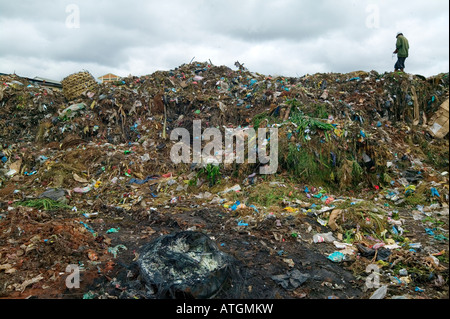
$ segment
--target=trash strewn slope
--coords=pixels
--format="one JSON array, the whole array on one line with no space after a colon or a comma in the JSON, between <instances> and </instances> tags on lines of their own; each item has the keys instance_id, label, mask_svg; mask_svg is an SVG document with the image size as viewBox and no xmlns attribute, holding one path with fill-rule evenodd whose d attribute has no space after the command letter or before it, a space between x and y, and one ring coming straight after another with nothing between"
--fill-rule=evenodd
<instances>
[{"instance_id":1,"label":"trash strewn slope","mask_svg":"<svg viewBox=\"0 0 450 319\"><path fill-rule=\"evenodd\" d=\"M376 266L379 281L388 288L382 298L448 298L448 102L449 80L447 73L428 78L402 73L353 72L306 75L298 78L274 77L252 72L237 63L237 70L194 61L169 71L160 71L144 76L129 76L117 82L94 85L79 74L61 90L36 86L15 75L1 76L0 103L0 296L8 298L42 297L59 298L160 298L162 293L156 286L150 289L139 271L139 255L148 243L163 236L184 231L197 231L209 236L221 251L230 255L241 266L214 293L214 297L240 298L369 298L377 289L366 286ZM279 136L278 171L273 175L259 175L259 164L177 165L170 161L170 131L181 126L192 132L193 120L202 120L202 128L250 128L277 127ZM65 283L67 265L77 265L81 268L82 287L69 289ZM172 290L167 296L188 297L185 282L182 293ZM196 271L186 266L185 272Z\"/></svg>"}]
</instances>

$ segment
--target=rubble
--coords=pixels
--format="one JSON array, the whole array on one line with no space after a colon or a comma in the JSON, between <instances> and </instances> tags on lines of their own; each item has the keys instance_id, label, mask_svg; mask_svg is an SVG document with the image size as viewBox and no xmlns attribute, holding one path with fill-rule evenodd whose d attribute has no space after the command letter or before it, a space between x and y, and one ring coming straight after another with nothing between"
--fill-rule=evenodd
<instances>
[{"instance_id":1,"label":"rubble","mask_svg":"<svg viewBox=\"0 0 450 319\"><path fill-rule=\"evenodd\" d=\"M39 86L15 75L0 77L0 296L11 298L39 297L60 298L164 298L168 297L291 298L371 298L376 295L386 299L448 298L448 100L449 82L448 73L429 78L403 73L354 72L306 75L298 78L274 77L251 72L237 62L236 69L193 61L168 71L160 71L144 76L130 76L113 83L96 84L88 71L69 76L62 81L63 90ZM174 164L170 159L170 149L176 143L168 138L174 128L193 130L193 120L201 120L202 128L278 128L279 145L277 174L258 175L259 164ZM232 262L223 267L241 279L235 291L220 280L213 284L176 286L177 276L163 284L141 269L146 245L184 232L207 236L214 253L239 263L239 273ZM83 282L78 291L66 286L66 265L79 265ZM377 266L382 289L366 287L369 265ZM154 265L165 279L175 274L160 261ZM184 276L194 275L186 270Z\"/></svg>"}]
</instances>

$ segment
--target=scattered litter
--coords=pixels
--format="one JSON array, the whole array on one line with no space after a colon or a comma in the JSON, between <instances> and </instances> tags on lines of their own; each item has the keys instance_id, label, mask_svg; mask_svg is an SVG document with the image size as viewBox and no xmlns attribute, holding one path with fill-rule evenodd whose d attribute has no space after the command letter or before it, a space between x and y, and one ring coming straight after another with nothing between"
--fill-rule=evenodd
<instances>
[{"instance_id":1,"label":"scattered litter","mask_svg":"<svg viewBox=\"0 0 450 319\"><path fill-rule=\"evenodd\" d=\"M441 298L448 268L448 98L449 80L447 72L427 79L419 75L357 71L348 74L328 73L291 77L262 75L248 70L239 62L234 69L193 61L176 68L140 76L130 76L99 84L88 71L72 74L54 86L13 75L0 74L0 224L2 297L32 287L37 297L65 275L59 267L74 264L90 273L83 280L90 280L93 273L107 278L124 268L128 271L88 292L75 292L84 298L177 298L252 297L289 297L302 298L322 285L325 299L357 298L362 294L352 287L368 275L366 267L373 264L382 269L380 279L402 289L401 294L412 300L425 290L428 297ZM193 120L201 120L201 134L212 128L225 132L240 128L245 141L259 141L250 137L251 129L276 128L278 136L278 166L275 174L263 175L260 170L271 165L246 161L230 164L222 161L211 170L212 155L190 163L175 164L171 159L172 146L178 142L169 137L175 128L184 128L192 135ZM190 142L199 142L203 152L208 139L203 135L190 137L182 142L190 156L196 155ZM258 278L271 277L268 271L281 267L290 271L272 277L271 286L257 289ZM268 135L252 148L245 148L244 157L267 146L272 150L273 135ZM130 281L138 276L125 263L129 256L139 263L144 286ZM237 260L219 250L214 241L216 237L222 247L242 260ZM152 239L150 247L134 251L131 247ZM372 295L372 299L387 298L384 287ZM325 279L334 274L346 280L332 284ZM252 270L253 288L243 285L249 283L247 270ZM329 259L325 267L313 259L317 257ZM224 155L224 150L214 150L214 156ZM194 234L174 230L202 231ZM233 150L236 159L242 155Z\"/></svg>"},{"instance_id":2,"label":"scattered litter","mask_svg":"<svg viewBox=\"0 0 450 319\"><path fill-rule=\"evenodd\" d=\"M119 251L119 249L127 250L127 247L121 244L118 245L113 247L109 247L108 250L109 253L113 254L114 258L116 258Z\"/></svg>"},{"instance_id":3,"label":"scattered litter","mask_svg":"<svg viewBox=\"0 0 450 319\"><path fill-rule=\"evenodd\" d=\"M387 287L388 286L384 285L380 287L371 295L372 296L368 299L384 299L387 293Z\"/></svg>"}]
</instances>

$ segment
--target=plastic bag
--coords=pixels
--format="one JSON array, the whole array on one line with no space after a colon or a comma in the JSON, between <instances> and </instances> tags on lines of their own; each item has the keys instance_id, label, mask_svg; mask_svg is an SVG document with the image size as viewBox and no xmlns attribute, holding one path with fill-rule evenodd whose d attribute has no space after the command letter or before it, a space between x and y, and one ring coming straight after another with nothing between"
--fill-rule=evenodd
<instances>
[{"instance_id":1,"label":"plastic bag","mask_svg":"<svg viewBox=\"0 0 450 319\"><path fill-rule=\"evenodd\" d=\"M386 295L387 291L387 286L385 285L383 286L382 286L375 291L369 299L384 299Z\"/></svg>"},{"instance_id":2,"label":"plastic bag","mask_svg":"<svg viewBox=\"0 0 450 319\"><path fill-rule=\"evenodd\" d=\"M314 243L326 242L330 242L331 243L335 241L336 240L333 236L332 232L328 232L330 233L326 233L316 234L313 236L313 238Z\"/></svg>"}]
</instances>

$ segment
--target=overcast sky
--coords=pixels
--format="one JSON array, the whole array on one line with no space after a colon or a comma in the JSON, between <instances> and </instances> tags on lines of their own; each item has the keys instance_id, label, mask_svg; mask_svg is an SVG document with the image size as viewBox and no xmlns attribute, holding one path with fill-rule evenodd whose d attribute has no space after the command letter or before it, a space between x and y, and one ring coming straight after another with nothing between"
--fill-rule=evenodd
<instances>
[{"instance_id":1,"label":"overcast sky","mask_svg":"<svg viewBox=\"0 0 450 319\"><path fill-rule=\"evenodd\" d=\"M266 75L301 76L308 74L334 72L345 73L358 70L383 72L392 71L397 58L391 55L395 49L395 35L401 30L410 42L410 56L406 61L406 72L430 76L449 71L449 0L222 0L167 0L163 1L113 0L39 0L0 1L0 72L30 77L39 76L59 80L73 73L88 69L96 78L109 72L121 76L150 74L158 70L170 70L192 60L202 62L210 60L215 65L225 65L233 69L235 60L243 63L251 71Z\"/></svg>"}]
</instances>

